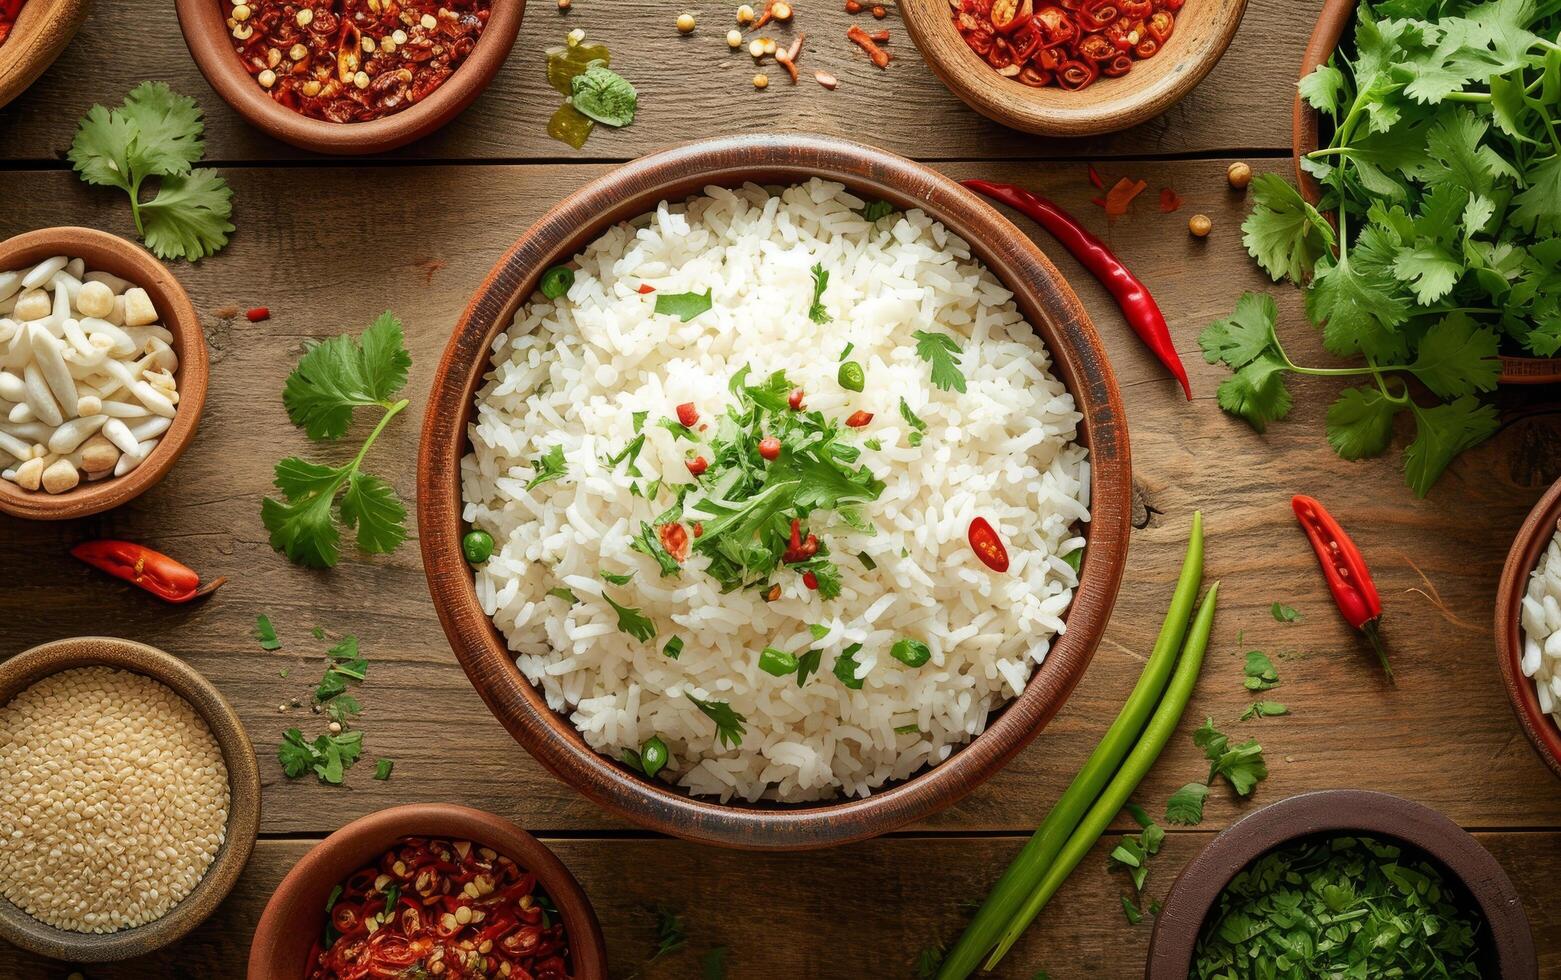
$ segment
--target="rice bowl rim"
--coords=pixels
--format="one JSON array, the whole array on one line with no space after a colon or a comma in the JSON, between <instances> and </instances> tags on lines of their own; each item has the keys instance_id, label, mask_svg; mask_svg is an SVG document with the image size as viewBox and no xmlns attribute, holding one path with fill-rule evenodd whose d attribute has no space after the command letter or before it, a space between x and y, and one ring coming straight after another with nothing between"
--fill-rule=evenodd
<instances>
[{"instance_id":1,"label":"rice bowl rim","mask_svg":"<svg viewBox=\"0 0 1561 980\"><path fill-rule=\"evenodd\" d=\"M464 311L436 370L420 443L417 505L424 570L441 624L468 678L498 720L543 765L602 807L628 820L683 839L747 849L796 850L836 845L876 836L951 806L995 773L1044 728L1082 677L1101 638L1120 584L1130 531L1131 474L1125 414L1105 349L1074 292L1032 241L1002 215L947 176L897 155L842 139L792 134L705 139L653 153L611 171L576 190L544 214L497 263ZM1067 626L1021 693L991 715L987 729L937 765L862 798L800 804L715 802L642 777L590 748L567 716L550 710L541 691L524 678L497 627L482 610L460 543L463 532L460 462L469 450L467 431L483 376L490 370L491 343L534 292L545 269L569 260L613 225L652 212L661 200L684 201L711 185L793 185L815 177L842 183L854 193L890 200L899 209L920 208L970 245L972 252L1006 287L1051 354L1053 372L1072 394L1083 417L1076 441L1089 450L1091 473L1090 521L1083 530L1087 543L1078 587L1064 618Z\"/></svg>"},{"instance_id":2,"label":"rice bowl rim","mask_svg":"<svg viewBox=\"0 0 1561 980\"><path fill-rule=\"evenodd\" d=\"M1501 573L1494 612L1495 643L1504 684L1509 701L1531 746L1556 776L1561 777L1561 727L1552 717L1541 710L1533 679L1524 675L1521 666L1523 647L1521 620L1521 604L1531 576L1557 531L1557 522L1561 517L1561 479L1557 479L1534 506L1516 534Z\"/></svg>"},{"instance_id":3,"label":"rice bowl rim","mask_svg":"<svg viewBox=\"0 0 1561 980\"><path fill-rule=\"evenodd\" d=\"M144 955L180 940L209 917L232 890L251 855L258 835L262 801L258 764L251 742L237 713L212 682L186 662L156 647L117 637L81 636L37 645L0 663L0 707L7 704L28 687L62 672L78 668L107 667L144 676L168 688L198 714L220 749L228 775L229 801L223 842L195 887L163 916L140 926L107 933L84 933L56 928L32 916L0 896L0 938L28 951L57 960L85 963L111 962Z\"/></svg>"}]
</instances>

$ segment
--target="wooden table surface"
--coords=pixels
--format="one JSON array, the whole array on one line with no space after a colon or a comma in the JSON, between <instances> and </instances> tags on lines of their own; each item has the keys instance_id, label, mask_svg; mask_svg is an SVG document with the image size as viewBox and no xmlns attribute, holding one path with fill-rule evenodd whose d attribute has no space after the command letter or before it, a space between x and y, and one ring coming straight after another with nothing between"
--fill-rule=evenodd
<instances>
[{"instance_id":1,"label":"wooden table surface","mask_svg":"<svg viewBox=\"0 0 1561 980\"><path fill-rule=\"evenodd\" d=\"M752 61L724 49L731 3L691 3L702 25L690 39L673 31L674 7L648 0L577 0L567 17L536 1L509 62L487 93L442 132L382 160L320 159L263 138L215 96L192 64L168 3L101 1L59 62L0 116L0 238L50 224L86 224L130 235L123 196L82 185L63 160L78 118L95 102L115 104L141 79L164 79L205 109L207 154L235 189L235 236L215 259L175 267L203 316L211 345L212 385L198 439L164 483L123 509L72 524L28 523L0 517L0 657L71 634L113 634L149 642L185 658L221 688L248 725L265 779L262 836L243 879L219 912L184 942L143 960L89 968L95 977L240 977L258 914L280 878L312 843L358 815L411 800L464 802L499 813L547 839L592 895L606 932L614 977L694 977L707 950L728 946L729 977L910 977L919 950L949 939L1083 761L1136 679L1172 587L1192 510L1202 508L1208 525L1207 578L1224 582L1212 653L1181 730L1135 798L1157 814L1174 788L1201 776L1205 766L1188 736L1206 715L1264 745L1272 774L1248 802L1216 789L1200 828L1174 828L1147 881L1150 896L1161 897L1184 862L1242 813L1293 794L1335 786L1386 790L1434 806L1480 836L1523 893L1545 975L1561 975L1561 915L1547 899L1561 871L1561 787L1524 741L1502 689L1490 626L1498 572L1519 521L1561 467L1561 449L1543 392L1500 393L1505 425L1493 440L1460 458L1424 502L1412 499L1393 456L1351 465L1328 449L1322 416L1335 387L1325 380L1295 382L1295 416L1261 436L1219 411L1213 395L1224 371L1203 365L1195 338L1245 290L1269 286L1239 244L1246 201L1223 180L1231 158L1286 172L1293 75L1321 0L1253 0L1225 60L1189 98L1160 118L1124 133L1073 143L1014 134L969 111L935 81L891 11L893 63L880 73L842 38L850 19L835 0L798 2L798 24L810 34L803 85L751 90ZM1128 568L1114 617L1085 680L1046 731L1003 772L954 808L889 837L820 854L746 855L656 837L610 818L534 762L486 711L448 648L427 593L414 541L390 557L348 556L325 574L294 567L269 548L258 514L276 459L293 452L329 456L287 423L279 392L306 339L361 328L387 307L407 321L413 410L375 445L372 464L410 500L420 413L437 356L468 297L506 247L553 202L615 163L688 138L768 130L841 134L922 159L954 177L980 175L1037 186L1082 217L1156 290L1198 394L1190 405L1133 336L1103 290L1035 226L1019 221L1072 281L1111 350L1128 411L1139 500ZM393 779L377 783L361 765L341 788L283 778L273 753L282 732L308 716L277 705L307 694L319 651L310 629L357 634L373 667L361 693L368 754L397 759ZM1151 925L1128 926L1117 904L1127 881L1107 872L1103 842L1008 959L1002 977L1141 976ZM1375 566L1400 683L1388 687L1335 613L1287 504L1294 491L1325 498ZM545 138L542 127L559 100L543 81L542 51L576 26L612 46L617 67L640 88L641 114L628 130L598 132L580 153ZM66 558L71 543L98 535L139 539L232 582L210 603L169 609ZM1243 723L1242 653L1253 648L1273 653L1291 716ZM1085 159L1108 178L1144 177L1152 188L1128 215L1109 225L1090 199ZM646 968L658 904L685 916L688 948ZM71 969L0 945L0 977L62 977ZM277 624L287 645L267 654L249 634L260 612ZM1291 335L1309 339L1294 289L1275 288ZM262 324L217 317L218 309L258 305L273 311ZM1186 235L1186 217L1201 210L1214 220L1207 242ZM1153 199L1163 185L1183 196L1182 211L1162 215ZM1303 621L1280 625L1269 613L1274 601L1299 608ZM833 94L805 80L819 66L841 78Z\"/></svg>"}]
</instances>

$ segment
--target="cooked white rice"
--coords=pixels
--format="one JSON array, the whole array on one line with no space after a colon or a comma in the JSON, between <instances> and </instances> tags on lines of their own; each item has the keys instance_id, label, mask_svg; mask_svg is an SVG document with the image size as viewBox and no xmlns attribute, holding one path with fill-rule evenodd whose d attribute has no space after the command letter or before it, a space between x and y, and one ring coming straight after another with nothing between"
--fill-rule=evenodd
<instances>
[{"instance_id":1,"label":"cooked white rice","mask_svg":"<svg viewBox=\"0 0 1561 980\"><path fill-rule=\"evenodd\" d=\"M1521 669L1534 682L1541 710L1553 717L1557 724L1561 724L1561 530L1552 539L1531 576L1526 594L1521 604L1521 623L1524 635Z\"/></svg>"},{"instance_id":2,"label":"cooked white rice","mask_svg":"<svg viewBox=\"0 0 1561 980\"><path fill-rule=\"evenodd\" d=\"M507 638L521 670L600 752L615 758L659 735L671 750L665 778L699 795L792 801L859 795L938 763L985 728L989 714L1020 692L1058 633L1078 579L1062 556L1081 546L1089 494L1087 452L1074 441L1080 416L1043 346L1006 291L960 239L918 209L869 223L855 212L865 204L837 184L816 180L779 190L718 188L607 231L574 260L576 281L557 303L535 294L493 346L492 369L479 393L463 470L464 519L494 535L496 552L475 574L479 601ZM827 602L782 571L782 597L769 603L753 588L723 595L696 553L676 578L661 578L655 562L629 548L630 536L672 502L667 489L654 504L631 494L631 484L690 482L683 443L654 422L690 401L712 422L729 404L728 381L746 363L756 379L782 369L807 392L806 407L837 419L863 408L876 416L857 438L882 441L861 458L888 487L865 509L876 535L813 520L843 571L843 595ZM912 338L918 329L943 331L959 339L968 392L936 390ZM795 653L821 648L823 665L804 685L760 671L756 660L766 645ZM637 292L643 282L661 292L714 291L714 308L686 322L652 312L656 296ZM1005 575L987 570L966 541L976 515L998 528L1013 563ZM747 720L741 746L729 749L686 694L727 703ZM621 632L602 591L655 619L659 635L644 644ZM634 438L633 411L649 412L638 480L604 462ZM555 444L563 445L569 475L526 491L535 459ZM848 341L867 374L866 391L854 394L837 384L838 355ZM906 636L929 644L932 661L914 670L889 657L890 645ZM830 669L839 651L857 641L861 690L846 689ZM829 270L826 326L808 320L815 262ZM901 395L928 426L923 444L911 448L898 407ZM638 573L626 587L604 584L602 571ZM661 652L673 634L687 644L676 661ZM558 586L574 591L577 605L547 595ZM807 624L828 625L828 634L814 642ZM861 551L877 562L871 571L853 556Z\"/></svg>"}]
</instances>

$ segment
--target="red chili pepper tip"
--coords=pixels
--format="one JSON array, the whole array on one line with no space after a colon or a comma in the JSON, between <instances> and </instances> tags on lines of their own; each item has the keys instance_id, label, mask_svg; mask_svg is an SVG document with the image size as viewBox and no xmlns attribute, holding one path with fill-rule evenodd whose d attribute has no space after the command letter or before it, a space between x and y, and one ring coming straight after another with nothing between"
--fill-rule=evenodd
<instances>
[{"instance_id":1,"label":"red chili pepper tip","mask_svg":"<svg viewBox=\"0 0 1561 980\"><path fill-rule=\"evenodd\" d=\"M808 589L816 591L819 587L819 582L815 573L811 571L807 571L802 575L803 583Z\"/></svg>"},{"instance_id":2,"label":"red chili pepper tip","mask_svg":"<svg viewBox=\"0 0 1561 980\"><path fill-rule=\"evenodd\" d=\"M261 306L252 308L247 311L245 315L250 322L260 322L269 319L270 312L268 307Z\"/></svg>"},{"instance_id":3,"label":"red chili pepper tip","mask_svg":"<svg viewBox=\"0 0 1561 980\"><path fill-rule=\"evenodd\" d=\"M981 517L975 517L969 526L967 537L973 551L984 564L995 572L1004 573L1010 568L1010 562L1006 549L1000 537L987 520Z\"/></svg>"}]
</instances>

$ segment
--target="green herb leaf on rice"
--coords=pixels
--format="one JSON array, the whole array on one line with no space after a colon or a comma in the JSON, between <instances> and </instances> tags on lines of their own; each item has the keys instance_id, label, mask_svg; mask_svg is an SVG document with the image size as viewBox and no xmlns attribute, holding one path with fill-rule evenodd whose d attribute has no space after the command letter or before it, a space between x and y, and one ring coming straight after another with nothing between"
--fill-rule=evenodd
<instances>
[{"instance_id":1,"label":"green herb leaf on rice","mask_svg":"<svg viewBox=\"0 0 1561 980\"><path fill-rule=\"evenodd\" d=\"M654 308L655 313L677 317L681 321L686 323L698 315L711 309L713 305L713 289L708 289L701 293L688 292L678 293L657 293Z\"/></svg>"}]
</instances>

